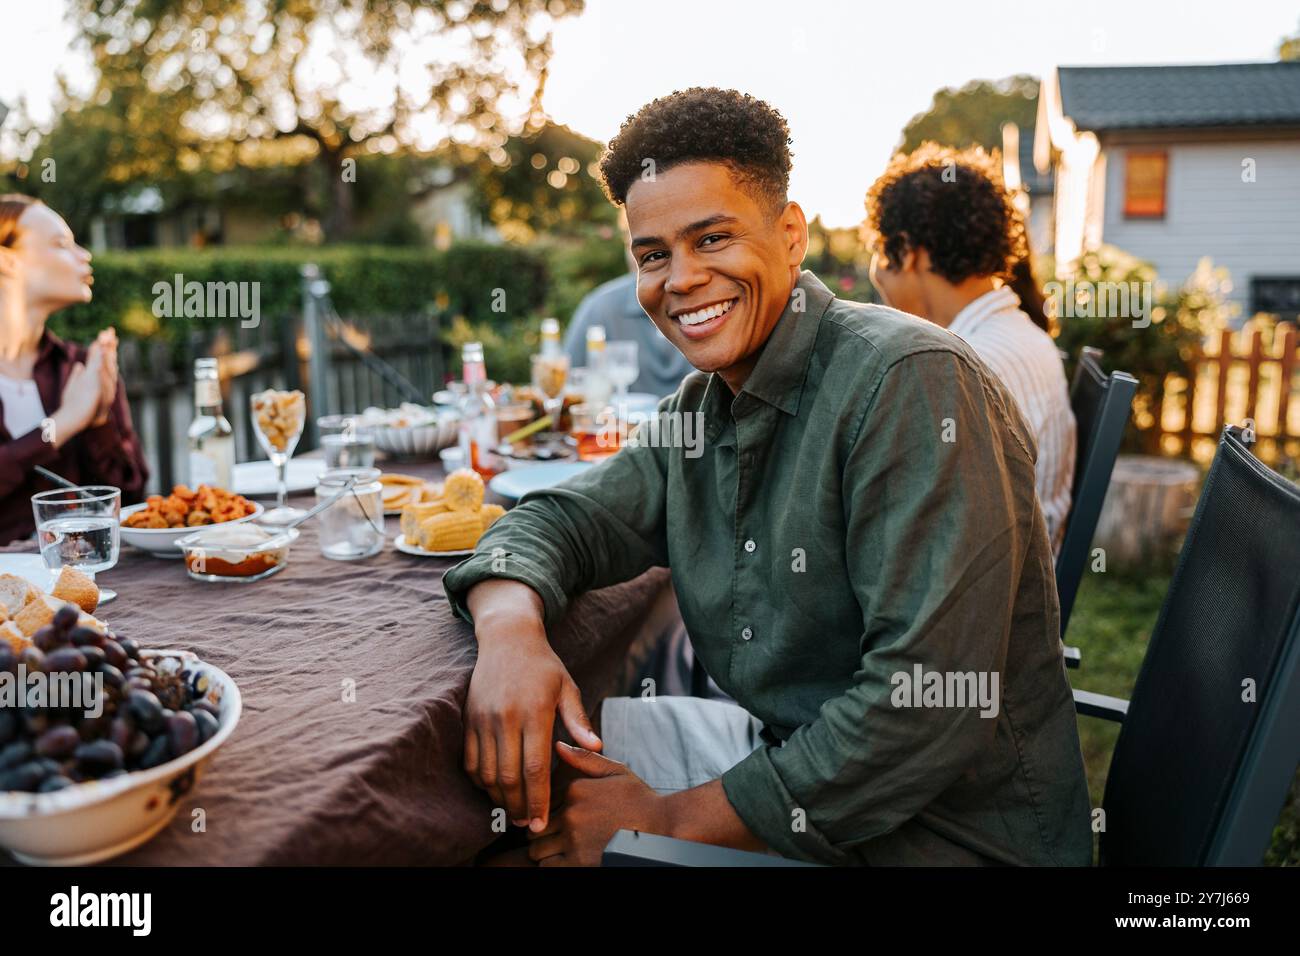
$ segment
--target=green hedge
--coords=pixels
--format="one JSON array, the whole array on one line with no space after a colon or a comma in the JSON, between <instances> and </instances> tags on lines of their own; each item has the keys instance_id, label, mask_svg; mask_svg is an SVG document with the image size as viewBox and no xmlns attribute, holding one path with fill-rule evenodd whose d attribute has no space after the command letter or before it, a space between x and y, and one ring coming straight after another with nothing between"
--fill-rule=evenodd
<instances>
[{"instance_id":1,"label":"green hedge","mask_svg":"<svg viewBox=\"0 0 1300 956\"><path fill-rule=\"evenodd\" d=\"M351 246L317 248L279 247L229 247L207 250L169 249L105 253L95 256L94 301L59 312L50 323L58 334L86 342L100 329L113 324L123 338L158 338L175 343L185 342L190 331L229 326L231 318L158 318L154 313L155 283L172 283L179 272L186 282L259 282L259 309L263 322L278 322L282 316L299 313L301 302L300 266L313 261L331 284L333 302L342 316L397 315L437 311L449 319L460 315L471 321L506 325L537 314L549 296L550 279L546 261L532 251L518 247L463 242L446 250ZM504 303L504 312L493 308Z\"/></svg>"}]
</instances>

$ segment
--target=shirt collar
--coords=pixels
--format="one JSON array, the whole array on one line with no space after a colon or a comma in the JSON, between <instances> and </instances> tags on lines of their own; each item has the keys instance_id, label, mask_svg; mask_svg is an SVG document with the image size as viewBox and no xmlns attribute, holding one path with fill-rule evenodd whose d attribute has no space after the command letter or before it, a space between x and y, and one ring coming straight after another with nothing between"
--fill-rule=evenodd
<instances>
[{"instance_id":1,"label":"shirt collar","mask_svg":"<svg viewBox=\"0 0 1300 956\"><path fill-rule=\"evenodd\" d=\"M1003 286L985 293L973 300L957 313L948 327L948 331L961 336L965 336L972 332L978 325L991 316L1008 308L1019 308L1019 300L1009 287Z\"/></svg>"},{"instance_id":2,"label":"shirt collar","mask_svg":"<svg viewBox=\"0 0 1300 956\"><path fill-rule=\"evenodd\" d=\"M803 270L783 312L773 329L754 368L741 390L792 416L797 414L808 367L822 316L834 298L833 294L811 271ZM726 382L716 372L711 374L703 401L731 405L732 397ZM710 416L714 433L722 427L718 416Z\"/></svg>"}]
</instances>

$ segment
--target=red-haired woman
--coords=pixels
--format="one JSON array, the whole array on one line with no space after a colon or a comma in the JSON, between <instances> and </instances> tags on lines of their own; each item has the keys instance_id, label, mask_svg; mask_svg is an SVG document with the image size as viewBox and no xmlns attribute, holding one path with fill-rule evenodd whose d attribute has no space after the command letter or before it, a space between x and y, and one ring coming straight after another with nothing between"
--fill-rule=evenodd
<instances>
[{"instance_id":1,"label":"red-haired woman","mask_svg":"<svg viewBox=\"0 0 1300 956\"><path fill-rule=\"evenodd\" d=\"M58 309L91 300L91 254L77 244L65 220L44 204L23 195L0 195L0 545L33 534L34 527L30 496L54 486L34 470L40 465L79 484L100 484L121 487L124 504L140 500L148 473L118 374L116 332L104 329L89 347L62 341L46 328L47 319Z\"/></svg>"}]
</instances>

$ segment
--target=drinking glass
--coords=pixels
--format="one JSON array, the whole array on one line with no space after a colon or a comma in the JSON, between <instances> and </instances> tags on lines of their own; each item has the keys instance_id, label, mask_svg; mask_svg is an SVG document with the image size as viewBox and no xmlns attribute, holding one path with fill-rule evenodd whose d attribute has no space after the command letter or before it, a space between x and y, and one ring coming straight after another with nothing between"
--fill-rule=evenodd
<instances>
[{"instance_id":1,"label":"drinking glass","mask_svg":"<svg viewBox=\"0 0 1300 956\"><path fill-rule=\"evenodd\" d=\"M617 396L621 399L626 397L628 387L639 378L638 347L636 341L613 341L606 344L605 357L605 374L617 387Z\"/></svg>"},{"instance_id":2,"label":"drinking glass","mask_svg":"<svg viewBox=\"0 0 1300 956\"><path fill-rule=\"evenodd\" d=\"M270 389L253 395L250 401L254 431L260 444L277 471L277 507L262 514L261 523L274 526L287 524L306 512L300 509L287 506L287 465L301 436L305 419L305 396L299 391L278 391Z\"/></svg>"},{"instance_id":3,"label":"drinking glass","mask_svg":"<svg viewBox=\"0 0 1300 956\"><path fill-rule=\"evenodd\" d=\"M61 488L32 495L32 505L41 555L47 568L53 572L67 565L85 573L93 579L96 572L108 570L117 564L120 547L120 489L109 486L87 486L69 489ZM113 590L101 587L99 604L107 603L118 596Z\"/></svg>"},{"instance_id":4,"label":"drinking glass","mask_svg":"<svg viewBox=\"0 0 1300 956\"><path fill-rule=\"evenodd\" d=\"M564 390L569 368L569 358L566 354L552 355L539 355L531 356L532 370L532 384L537 391L542 394L545 411L551 418L551 431L558 433L563 403Z\"/></svg>"}]
</instances>

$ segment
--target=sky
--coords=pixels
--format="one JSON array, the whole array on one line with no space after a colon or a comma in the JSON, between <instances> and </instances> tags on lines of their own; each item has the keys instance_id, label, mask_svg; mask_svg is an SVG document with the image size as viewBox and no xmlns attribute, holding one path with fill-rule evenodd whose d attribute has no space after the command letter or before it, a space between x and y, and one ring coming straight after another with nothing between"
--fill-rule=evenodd
<instances>
[{"instance_id":1,"label":"sky","mask_svg":"<svg viewBox=\"0 0 1300 956\"><path fill-rule=\"evenodd\" d=\"M544 105L551 118L593 138L606 141L630 112L657 96L696 84L733 87L765 99L785 114L792 131L794 159L790 196L832 227L859 223L865 189L886 163L908 119L926 109L938 88L1021 73L1041 76L1055 65L1118 65L1272 60L1281 37L1300 29L1300 8L1291 0L1192 0L1157 3L1111 0L1065 4L1049 0L969 3L940 0L864 3L853 0L661 0L644 5L622 0L588 0L584 14L558 23ZM77 85L88 83L89 67L68 52L70 33L57 0L0 0L0 20L22 36L10 39L0 63L0 101L12 103L22 94L38 118L47 116L59 69Z\"/></svg>"}]
</instances>

